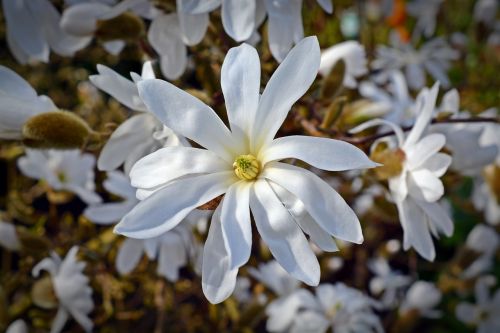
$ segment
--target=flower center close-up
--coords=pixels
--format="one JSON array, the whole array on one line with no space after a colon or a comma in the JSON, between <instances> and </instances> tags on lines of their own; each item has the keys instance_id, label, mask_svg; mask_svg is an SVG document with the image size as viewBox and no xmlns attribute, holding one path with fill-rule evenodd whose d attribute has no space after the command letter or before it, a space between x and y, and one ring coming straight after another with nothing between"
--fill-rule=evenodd
<instances>
[{"instance_id":1,"label":"flower center close-up","mask_svg":"<svg viewBox=\"0 0 500 333\"><path fill-rule=\"evenodd\" d=\"M255 179L258 175L260 171L260 163L255 156L248 154L250 155L239 155L235 160L233 164L233 168L235 173L237 177L243 180L251 180Z\"/></svg>"}]
</instances>

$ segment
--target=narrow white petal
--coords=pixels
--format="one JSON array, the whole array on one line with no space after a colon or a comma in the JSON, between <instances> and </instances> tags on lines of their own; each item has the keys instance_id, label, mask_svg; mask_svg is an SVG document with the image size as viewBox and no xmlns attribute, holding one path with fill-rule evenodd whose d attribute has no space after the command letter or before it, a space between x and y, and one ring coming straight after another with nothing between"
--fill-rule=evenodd
<instances>
[{"instance_id":1,"label":"narrow white petal","mask_svg":"<svg viewBox=\"0 0 500 333\"><path fill-rule=\"evenodd\" d=\"M249 0L231 1L222 1L222 21L224 29L228 35L236 41L241 42L248 39L255 29L255 22L256 0Z\"/></svg>"},{"instance_id":2,"label":"narrow white petal","mask_svg":"<svg viewBox=\"0 0 500 333\"><path fill-rule=\"evenodd\" d=\"M202 40L205 35L208 25L209 21L209 17L208 13L192 14L182 12L182 0L177 0L177 12L179 20L180 31L185 44L191 46L198 44Z\"/></svg>"},{"instance_id":3,"label":"narrow white petal","mask_svg":"<svg viewBox=\"0 0 500 333\"><path fill-rule=\"evenodd\" d=\"M251 183L244 181L240 181L229 188L226 193L223 201L221 214L222 232L224 243L226 247L226 251L230 257L230 268L233 269L243 266L248 260L251 254L252 236L252 231L250 218L249 197L251 187Z\"/></svg>"},{"instance_id":4,"label":"narrow white petal","mask_svg":"<svg viewBox=\"0 0 500 333\"><path fill-rule=\"evenodd\" d=\"M186 246L183 242L182 238L175 232L167 232L162 238L160 246L160 250L158 260L158 266L157 270L158 274L165 276L165 278L172 282L176 282L179 277L179 269L186 265L188 259L186 251Z\"/></svg>"},{"instance_id":5,"label":"narrow white petal","mask_svg":"<svg viewBox=\"0 0 500 333\"><path fill-rule=\"evenodd\" d=\"M321 179L310 171L290 165L277 162L272 162L266 166L262 176L269 179L288 190L302 201L308 212L321 227L331 235L346 241L357 243L363 243L363 238L360 223L354 212L347 204L343 198L331 187Z\"/></svg>"},{"instance_id":6,"label":"narrow white petal","mask_svg":"<svg viewBox=\"0 0 500 333\"><path fill-rule=\"evenodd\" d=\"M318 4L322 7L324 11L330 14L334 13L333 12L333 5L331 0L317 0Z\"/></svg>"},{"instance_id":7,"label":"narrow white petal","mask_svg":"<svg viewBox=\"0 0 500 333\"><path fill-rule=\"evenodd\" d=\"M182 10L187 13L193 14L206 13L210 12L214 10L221 5L221 0L181 0L182 4Z\"/></svg>"},{"instance_id":8,"label":"narrow white petal","mask_svg":"<svg viewBox=\"0 0 500 333\"><path fill-rule=\"evenodd\" d=\"M412 170L417 168L424 163L431 157L437 153L445 144L446 138L443 134L435 133L426 136L420 140L414 145L408 147L405 151L408 162L409 168Z\"/></svg>"},{"instance_id":9,"label":"narrow white petal","mask_svg":"<svg viewBox=\"0 0 500 333\"><path fill-rule=\"evenodd\" d=\"M238 269L230 269L230 257L226 250L222 233L221 222L221 205L219 205L213 215L203 253L202 276L202 288L205 295L210 302L214 304L220 303L226 299L231 295L235 288Z\"/></svg>"},{"instance_id":10,"label":"narrow white petal","mask_svg":"<svg viewBox=\"0 0 500 333\"><path fill-rule=\"evenodd\" d=\"M207 202L224 193L233 180L233 172L222 172L224 173L208 174L179 180L159 190L146 199L135 206L133 210L128 213L115 228L115 232L130 237L143 239L158 236L172 229L179 223L195 208Z\"/></svg>"},{"instance_id":11,"label":"narrow white petal","mask_svg":"<svg viewBox=\"0 0 500 333\"><path fill-rule=\"evenodd\" d=\"M93 205L86 208L83 214L87 218L91 221L97 224L108 225L112 224L117 222L133 208L134 204L131 205L129 202L120 202L116 203L107 203L100 205Z\"/></svg>"},{"instance_id":12,"label":"narrow white petal","mask_svg":"<svg viewBox=\"0 0 500 333\"><path fill-rule=\"evenodd\" d=\"M128 274L133 271L139 262L143 255L144 241L130 238L126 238L120 247L117 255L115 265L118 272L123 275Z\"/></svg>"},{"instance_id":13,"label":"narrow white petal","mask_svg":"<svg viewBox=\"0 0 500 333\"><path fill-rule=\"evenodd\" d=\"M320 62L320 51L318 41L316 37L306 37L293 48L271 77L261 97L253 128L253 147L258 148L271 141L274 137L277 131L285 119L291 107L308 89L314 80L317 74Z\"/></svg>"},{"instance_id":14,"label":"narrow white petal","mask_svg":"<svg viewBox=\"0 0 500 333\"><path fill-rule=\"evenodd\" d=\"M320 270L319 264L306 239L302 231L290 215L288 211L279 200L269 185L265 180L257 180L250 195L250 203L253 216L259 233L273 255L283 268L293 276L309 285L315 286L319 284Z\"/></svg>"},{"instance_id":15,"label":"narrow white petal","mask_svg":"<svg viewBox=\"0 0 500 333\"><path fill-rule=\"evenodd\" d=\"M226 171L232 171L231 165L217 156L216 154L208 150L188 147L165 147L154 152L140 159L132 168L130 172L131 183L133 187L144 188L152 188L164 184L181 177L188 175Z\"/></svg>"},{"instance_id":16,"label":"narrow white petal","mask_svg":"<svg viewBox=\"0 0 500 333\"><path fill-rule=\"evenodd\" d=\"M444 192L444 187L442 182L432 172L428 170L422 169L409 173L408 178L408 186L409 194L413 197L417 199L422 200L429 202L434 202L438 200L443 196Z\"/></svg>"},{"instance_id":17,"label":"narrow white petal","mask_svg":"<svg viewBox=\"0 0 500 333\"><path fill-rule=\"evenodd\" d=\"M230 132L221 120L212 109L196 98L167 82L155 79L143 81L138 84L140 96L150 111L156 115L165 125L177 133L194 141L206 148L213 151L222 158L231 163L232 163L234 158L230 152L234 149L234 143Z\"/></svg>"},{"instance_id":18,"label":"narrow white petal","mask_svg":"<svg viewBox=\"0 0 500 333\"><path fill-rule=\"evenodd\" d=\"M442 153L436 153L436 154L427 159L420 167L420 168L428 170L434 174L434 176L439 177L443 176L452 162L452 157L446 154Z\"/></svg>"},{"instance_id":19,"label":"narrow white petal","mask_svg":"<svg viewBox=\"0 0 500 333\"><path fill-rule=\"evenodd\" d=\"M257 111L259 100L260 78L260 61L256 49L246 44L242 44L241 46L230 49L225 58L221 70L221 85L224 96L227 111L230 125L233 132L242 132L246 134L250 134L251 127Z\"/></svg>"},{"instance_id":20,"label":"narrow white petal","mask_svg":"<svg viewBox=\"0 0 500 333\"><path fill-rule=\"evenodd\" d=\"M373 168L378 165L371 161L363 151L353 145L343 141L325 138L301 136L288 136L273 140L270 144L261 150L259 158L263 165L271 161L275 161L287 158L294 158L299 159L317 168L330 171L341 171L355 169Z\"/></svg>"},{"instance_id":21,"label":"narrow white petal","mask_svg":"<svg viewBox=\"0 0 500 333\"><path fill-rule=\"evenodd\" d=\"M424 202L417 199L416 204L421 207L427 215L429 219L429 223L433 224L435 228L436 228L447 236L449 237L453 234L454 226L453 222L450 217L444 209L438 203L434 203Z\"/></svg>"},{"instance_id":22,"label":"narrow white petal","mask_svg":"<svg viewBox=\"0 0 500 333\"><path fill-rule=\"evenodd\" d=\"M84 3L82 4L74 5L65 10L62 15L60 25L63 30L67 33L76 36L80 36L82 37L92 35L96 29L99 16L109 11L111 7L100 3Z\"/></svg>"},{"instance_id":23,"label":"narrow white petal","mask_svg":"<svg viewBox=\"0 0 500 333\"><path fill-rule=\"evenodd\" d=\"M50 333L57 333L62 332L63 329L69 317L69 313L68 312L64 307L60 306L58 309L56 316L53 321L52 324Z\"/></svg>"}]
</instances>

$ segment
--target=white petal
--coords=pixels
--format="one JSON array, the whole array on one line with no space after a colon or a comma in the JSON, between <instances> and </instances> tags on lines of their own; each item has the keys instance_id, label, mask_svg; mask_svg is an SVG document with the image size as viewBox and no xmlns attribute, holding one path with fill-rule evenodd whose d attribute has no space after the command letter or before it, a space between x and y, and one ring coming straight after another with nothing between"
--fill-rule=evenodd
<instances>
[{"instance_id":1,"label":"white petal","mask_svg":"<svg viewBox=\"0 0 500 333\"><path fill-rule=\"evenodd\" d=\"M98 204L102 202L102 198L96 193L92 190L78 186L72 185L71 184L67 186L63 186L63 189L69 190L69 191L74 193L83 201L89 205L93 205Z\"/></svg>"},{"instance_id":2,"label":"white petal","mask_svg":"<svg viewBox=\"0 0 500 333\"><path fill-rule=\"evenodd\" d=\"M349 130L349 133L353 133L353 134L361 132L368 128L375 126L389 126L396 136L398 146L402 146L404 141L404 133L401 127L394 123L383 119L374 119L367 121Z\"/></svg>"},{"instance_id":3,"label":"white petal","mask_svg":"<svg viewBox=\"0 0 500 333\"><path fill-rule=\"evenodd\" d=\"M285 119L291 107L308 89L314 80L317 74L320 62L320 51L318 41L316 37L307 37L295 46L290 52L274 73L268 83L261 97L253 129L253 147L258 148L271 141L274 137L277 131Z\"/></svg>"},{"instance_id":4,"label":"white petal","mask_svg":"<svg viewBox=\"0 0 500 333\"><path fill-rule=\"evenodd\" d=\"M241 42L248 39L252 34L255 28L255 22L256 0L249 0L231 1L222 1L222 21L224 29L228 35L236 41Z\"/></svg>"},{"instance_id":5,"label":"white petal","mask_svg":"<svg viewBox=\"0 0 500 333\"><path fill-rule=\"evenodd\" d=\"M425 73L421 65L420 64L410 63L412 64L408 64L405 68L405 74L409 85L412 90L417 90L421 88L425 85Z\"/></svg>"},{"instance_id":6,"label":"white petal","mask_svg":"<svg viewBox=\"0 0 500 333\"><path fill-rule=\"evenodd\" d=\"M440 107L440 111L445 112L451 112L455 114L458 113L460 106L460 97L458 92L456 89L452 89L445 94L442 99Z\"/></svg>"},{"instance_id":7,"label":"white petal","mask_svg":"<svg viewBox=\"0 0 500 333\"><path fill-rule=\"evenodd\" d=\"M302 231L276 196L268 184L265 180L257 180L255 184L250 196L250 203L253 216L259 233L273 255L283 268L293 276L309 285L313 286L318 285L320 276L320 269L319 264L306 239Z\"/></svg>"},{"instance_id":8,"label":"white petal","mask_svg":"<svg viewBox=\"0 0 500 333\"><path fill-rule=\"evenodd\" d=\"M37 95L36 91L32 88L30 84L19 75L12 70L4 66L0 66L0 93L13 96L17 98L26 100L35 99Z\"/></svg>"},{"instance_id":9,"label":"white petal","mask_svg":"<svg viewBox=\"0 0 500 333\"><path fill-rule=\"evenodd\" d=\"M165 147L140 159L133 167L130 173L131 182L132 186L140 188L152 188L164 184L181 177L188 175L226 171L232 171L231 165L221 159L214 153L208 150L188 147Z\"/></svg>"},{"instance_id":10,"label":"white petal","mask_svg":"<svg viewBox=\"0 0 500 333\"><path fill-rule=\"evenodd\" d=\"M195 208L213 199L226 191L228 187L233 180L232 176L233 172L220 173L203 175L179 180L159 190L143 201L136 205L132 211L127 214L115 228L115 232L130 237L143 239L158 236L172 229L188 215Z\"/></svg>"},{"instance_id":11,"label":"white petal","mask_svg":"<svg viewBox=\"0 0 500 333\"><path fill-rule=\"evenodd\" d=\"M450 165L452 161L452 157L448 155L443 153L436 153L436 154L432 156L425 162L421 165L421 169L426 169L433 173L435 177L439 177L443 176Z\"/></svg>"},{"instance_id":12,"label":"white petal","mask_svg":"<svg viewBox=\"0 0 500 333\"><path fill-rule=\"evenodd\" d=\"M208 13L202 13L196 14L184 13L182 6L183 0L177 0L177 12L179 20L180 31L185 44L191 46L198 44L203 38L206 32L208 25L209 21L209 17Z\"/></svg>"},{"instance_id":13,"label":"white petal","mask_svg":"<svg viewBox=\"0 0 500 333\"><path fill-rule=\"evenodd\" d=\"M259 152L259 158L263 165L271 161L275 161L287 158L294 158L299 159L317 168L330 171L342 171L354 169L372 168L378 165L371 161L363 151L353 145L343 141L325 138L302 136L288 136L279 138L274 140Z\"/></svg>"},{"instance_id":14,"label":"white petal","mask_svg":"<svg viewBox=\"0 0 500 333\"><path fill-rule=\"evenodd\" d=\"M463 322L470 324L472 324L476 323L477 319L480 309L476 306L472 304L464 302L461 302L456 306L455 311L456 318Z\"/></svg>"},{"instance_id":15,"label":"white petal","mask_svg":"<svg viewBox=\"0 0 500 333\"><path fill-rule=\"evenodd\" d=\"M322 7L324 11L330 14L334 13L333 12L333 5L331 0L317 0L318 4Z\"/></svg>"},{"instance_id":16,"label":"white petal","mask_svg":"<svg viewBox=\"0 0 500 333\"><path fill-rule=\"evenodd\" d=\"M22 319L19 319L10 324L5 333L28 333L28 328L26 324Z\"/></svg>"},{"instance_id":17,"label":"white petal","mask_svg":"<svg viewBox=\"0 0 500 333\"><path fill-rule=\"evenodd\" d=\"M288 190L302 201L308 212L321 227L331 235L350 242L359 243L363 243L363 237L359 221L354 212L337 192L312 172L290 165L277 162L273 162L268 164L263 172L262 176L269 179Z\"/></svg>"},{"instance_id":18,"label":"white petal","mask_svg":"<svg viewBox=\"0 0 500 333\"><path fill-rule=\"evenodd\" d=\"M125 41L119 40L115 40L103 43L102 44L103 48L109 53L116 56L117 55L123 50L126 45Z\"/></svg>"},{"instance_id":19,"label":"white petal","mask_svg":"<svg viewBox=\"0 0 500 333\"><path fill-rule=\"evenodd\" d=\"M180 77L184 72L187 65L187 50L182 40L181 35L178 16L175 14L170 14L168 15L160 15L154 19L148 31L148 40L151 45L160 56L160 67L164 75L169 79L174 80Z\"/></svg>"},{"instance_id":20,"label":"white petal","mask_svg":"<svg viewBox=\"0 0 500 333\"><path fill-rule=\"evenodd\" d=\"M15 227L13 224L0 221L0 245L12 251L19 250L21 247L17 234Z\"/></svg>"},{"instance_id":21,"label":"white petal","mask_svg":"<svg viewBox=\"0 0 500 333\"><path fill-rule=\"evenodd\" d=\"M226 250L230 258L230 269L241 267L247 262L251 254L252 236L252 231L250 218L249 199L251 184L245 181L241 181L228 188L223 201L221 215L222 233Z\"/></svg>"},{"instance_id":22,"label":"white petal","mask_svg":"<svg viewBox=\"0 0 500 333\"><path fill-rule=\"evenodd\" d=\"M89 79L96 87L112 96L121 103L133 110L142 111L146 111L145 106L140 101L136 85L131 81L120 75L111 69L103 65L98 64L97 67L99 74L89 76Z\"/></svg>"},{"instance_id":23,"label":"white petal","mask_svg":"<svg viewBox=\"0 0 500 333\"><path fill-rule=\"evenodd\" d=\"M418 115L414 126L406 139L405 143L404 148L410 147L414 144L420 139L430 122L432 115L434 111L438 92L439 92L439 84L440 83L436 82L430 91L421 92L417 98L417 105L416 109Z\"/></svg>"},{"instance_id":24,"label":"white petal","mask_svg":"<svg viewBox=\"0 0 500 333\"><path fill-rule=\"evenodd\" d=\"M184 12L193 14L206 13L210 12L214 10L221 5L221 0L181 0L182 4L181 8Z\"/></svg>"},{"instance_id":25,"label":"white petal","mask_svg":"<svg viewBox=\"0 0 500 333\"><path fill-rule=\"evenodd\" d=\"M246 44L230 49L225 58L221 70L221 85L224 96L228 117L232 132L242 132L246 134L250 134L251 126L257 112L259 100L260 78L260 61L256 49Z\"/></svg>"},{"instance_id":26,"label":"white petal","mask_svg":"<svg viewBox=\"0 0 500 333\"><path fill-rule=\"evenodd\" d=\"M421 256L430 261L433 261L435 257L435 251L431 236L427 224L426 218L423 212L412 199L408 198L397 204L399 215L404 233L404 247L406 251L409 247L413 247Z\"/></svg>"},{"instance_id":27,"label":"white petal","mask_svg":"<svg viewBox=\"0 0 500 333\"><path fill-rule=\"evenodd\" d=\"M108 225L117 222L133 208L134 204L131 205L129 202L121 202L117 203L107 203L100 205L96 205L90 206L86 208L83 214L87 218L91 221L97 224Z\"/></svg>"},{"instance_id":28,"label":"white petal","mask_svg":"<svg viewBox=\"0 0 500 333\"><path fill-rule=\"evenodd\" d=\"M425 212L430 220L429 223L433 224L435 227L449 237L453 234L454 226L453 222L450 217L444 209L437 203L431 203L420 201L415 201Z\"/></svg>"},{"instance_id":29,"label":"white petal","mask_svg":"<svg viewBox=\"0 0 500 333\"><path fill-rule=\"evenodd\" d=\"M128 159L130 150L148 141L152 143L154 141L152 135L155 130L162 124L149 114L140 114L130 118L121 124L113 133L103 148L100 154L97 165L99 169L108 171L116 169Z\"/></svg>"},{"instance_id":30,"label":"white petal","mask_svg":"<svg viewBox=\"0 0 500 333\"><path fill-rule=\"evenodd\" d=\"M301 333L305 332L312 333L325 333L330 326L330 322L322 315L316 312L307 310L297 314L294 319L294 323L291 328L290 333Z\"/></svg>"},{"instance_id":31,"label":"white petal","mask_svg":"<svg viewBox=\"0 0 500 333\"><path fill-rule=\"evenodd\" d=\"M422 169L409 173L408 178L408 186L409 194L413 197L417 199L422 200L429 202L434 202L438 200L443 196L444 192L444 188L443 184L432 172L428 170Z\"/></svg>"},{"instance_id":32,"label":"white petal","mask_svg":"<svg viewBox=\"0 0 500 333\"><path fill-rule=\"evenodd\" d=\"M233 145L234 145L231 133L212 109L196 98L167 82L155 79L143 81L138 84L140 96L150 111L156 115L165 125L177 133L194 141L206 148L212 151L232 164L234 159L230 152L234 150Z\"/></svg>"},{"instance_id":33,"label":"white petal","mask_svg":"<svg viewBox=\"0 0 500 333\"><path fill-rule=\"evenodd\" d=\"M29 4L27 4L23 1L11 1L5 0L1 3L3 4L4 17L11 37L23 52L28 55L29 60L37 60L47 62L49 57L49 47L42 30L38 24L36 13L32 13L29 8Z\"/></svg>"},{"instance_id":34,"label":"white petal","mask_svg":"<svg viewBox=\"0 0 500 333\"><path fill-rule=\"evenodd\" d=\"M210 302L214 304L222 302L230 296L234 290L236 284L236 280L238 269L230 269L230 258L224 245L224 240L222 235L221 220L221 205L219 205L213 214L207 239L204 246L202 270L202 288L205 295Z\"/></svg>"},{"instance_id":35,"label":"white petal","mask_svg":"<svg viewBox=\"0 0 500 333\"><path fill-rule=\"evenodd\" d=\"M115 265L118 272L123 275L128 274L136 267L143 255L144 241L130 238L126 238L120 247L117 255Z\"/></svg>"},{"instance_id":36,"label":"white petal","mask_svg":"<svg viewBox=\"0 0 500 333\"><path fill-rule=\"evenodd\" d=\"M69 317L69 313L68 312L64 307L60 306L58 309L56 316L53 321L52 324L50 333L58 333L62 331Z\"/></svg>"},{"instance_id":37,"label":"white petal","mask_svg":"<svg viewBox=\"0 0 500 333\"><path fill-rule=\"evenodd\" d=\"M405 150L406 156L410 170L414 170L424 163L431 157L437 153L445 144L446 138L443 134L435 133L426 136L417 142L416 144L409 147Z\"/></svg>"},{"instance_id":38,"label":"white petal","mask_svg":"<svg viewBox=\"0 0 500 333\"><path fill-rule=\"evenodd\" d=\"M82 37L92 35L97 27L97 20L100 15L109 11L110 7L100 3L84 3L82 4L74 5L65 10L62 14L60 25L65 32L75 36L80 36Z\"/></svg>"},{"instance_id":39,"label":"white petal","mask_svg":"<svg viewBox=\"0 0 500 333\"><path fill-rule=\"evenodd\" d=\"M187 261L187 255L185 245L181 237L176 232L169 232L162 236L158 261L158 269L157 267L158 274L165 276L165 278L172 282L178 281L179 276L179 269L186 265Z\"/></svg>"}]
</instances>

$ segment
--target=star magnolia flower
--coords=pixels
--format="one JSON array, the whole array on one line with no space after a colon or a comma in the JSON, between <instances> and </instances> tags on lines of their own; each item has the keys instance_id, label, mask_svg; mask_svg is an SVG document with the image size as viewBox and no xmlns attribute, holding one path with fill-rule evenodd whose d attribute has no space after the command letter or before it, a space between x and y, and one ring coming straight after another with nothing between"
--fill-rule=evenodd
<instances>
[{"instance_id":1,"label":"star magnolia flower","mask_svg":"<svg viewBox=\"0 0 500 333\"><path fill-rule=\"evenodd\" d=\"M22 128L24 123L31 117L44 112L55 111L57 108L49 97L42 95L38 96L35 90L20 76L6 67L0 65L0 139L17 140L22 139Z\"/></svg>"},{"instance_id":2,"label":"star magnolia flower","mask_svg":"<svg viewBox=\"0 0 500 333\"><path fill-rule=\"evenodd\" d=\"M439 318L441 315L441 311L433 309L440 303L442 296L441 291L432 283L424 281L416 281L408 290L405 298L400 306L399 311L402 314L415 310L419 313L420 316L430 318Z\"/></svg>"},{"instance_id":3,"label":"star magnolia flower","mask_svg":"<svg viewBox=\"0 0 500 333\"><path fill-rule=\"evenodd\" d=\"M82 153L78 150L47 150L49 151L40 150L26 149L26 155L18 159L18 167L25 176L32 178L46 181L51 188L57 191L68 191L75 194L88 204L95 204L101 202L101 198L95 193L94 172L95 159L93 155L86 153Z\"/></svg>"},{"instance_id":4,"label":"star magnolia flower","mask_svg":"<svg viewBox=\"0 0 500 333\"><path fill-rule=\"evenodd\" d=\"M206 218L200 211L193 211L186 219L188 223L183 223L166 233L157 237L141 240L128 238L123 242L118 251L115 262L116 269L121 274L128 274L134 270L145 252L151 261L158 259L159 264L157 270L158 274L173 282L177 281L179 276L179 269L187 264L190 258L194 263L198 254L199 245L194 239L191 230L193 224L198 223L199 219ZM108 178L103 182L103 186L108 192L125 199L121 202L103 203L87 207L84 214L88 219L97 224L106 225L114 224L135 207L139 201L135 196L135 189L130 184L129 178L124 174L118 171L108 172Z\"/></svg>"},{"instance_id":5,"label":"star magnolia flower","mask_svg":"<svg viewBox=\"0 0 500 333\"><path fill-rule=\"evenodd\" d=\"M166 145L169 146L186 145L187 143L185 139L178 136L166 127L152 114L148 112L137 91L137 83L143 80L154 79L155 77L151 62L148 61L143 64L141 76L136 73L131 73L132 81L126 79L107 67L102 65L97 65L99 75L92 75L88 78L95 86L107 93L124 105L133 110L141 113L133 116L121 124L114 132L104 146L100 154L97 165L100 170L110 171L114 170L124 163L124 171L128 173L135 162L144 156Z\"/></svg>"},{"instance_id":6,"label":"star magnolia flower","mask_svg":"<svg viewBox=\"0 0 500 333\"><path fill-rule=\"evenodd\" d=\"M407 4L407 11L409 14L417 19L413 32L415 40L421 34L427 38L431 37L434 34L436 26L436 20L441 4L444 0L414 0Z\"/></svg>"},{"instance_id":7,"label":"star magnolia flower","mask_svg":"<svg viewBox=\"0 0 500 333\"><path fill-rule=\"evenodd\" d=\"M48 62L51 48L56 53L62 56L71 56L77 51L87 45L91 39L71 36L63 31L60 27L60 14L52 3L48 0L40 0L36 1L26 0L2 0L3 11L6 22L7 43L13 55L18 62L22 64L30 63L38 61Z\"/></svg>"},{"instance_id":8,"label":"star magnolia flower","mask_svg":"<svg viewBox=\"0 0 500 333\"><path fill-rule=\"evenodd\" d=\"M374 314L373 309L378 307L378 303L365 295L356 289L350 288L341 283L333 284L322 284L316 288L315 296L305 289L299 290L302 292L300 302L284 304L280 303L280 299L274 301L267 306L266 313L270 316L266 326L267 330L271 332L281 332L285 331L297 333L302 332L326 332L330 326L334 332L383 332L383 328L379 318Z\"/></svg>"},{"instance_id":9,"label":"star magnolia flower","mask_svg":"<svg viewBox=\"0 0 500 333\"><path fill-rule=\"evenodd\" d=\"M381 45L377 47L377 59L373 61L372 68L376 70L380 70L384 72L389 72L395 69L399 69L404 70L410 89L415 90L421 89L425 84L426 80L425 73L426 71L445 88L451 85L447 75L447 71L450 66L450 62L458 58L459 54L449 46L445 40L441 38L435 38L425 43L417 50L410 44L402 43L396 35L391 35L391 42L393 48Z\"/></svg>"},{"instance_id":10,"label":"star magnolia flower","mask_svg":"<svg viewBox=\"0 0 500 333\"><path fill-rule=\"evenodd\" d=\"M477 327L476 333L483 333L498 332L500 329L500 289L495 291L494 295L490 295L489 289L496 284L496 279L491 276L486 276L478 279L475 286L475 294L476 304L472 304L468 302L462 302L458 304L455 310L456 317L461 321L470 325Z\"/></svg>"},{"instance_id":11,"label":"star magnolia flower","mask_svg":"<svg viewBox=\"0 0 500 333\"><path fill-rule=\"evenodd\" d=\"M466 240L466 246L480 255L462 272L461 277L468 279L473 278L489 270L493 266L495 255L500 243L500 239L495 229L482 224L478 224L470 232Z\"/></svg>"},{"instance_id":12,"label":"star magnolia flower","mask_svg":"<svg viewBox=\"0 0 500 333\"><path fill-rule=\"evenodd\" d=\"M413 247L422 256L428 260L433 261L435 257L435 250L430 233L437 237L439 231L450 237L453 232L453 223L447 214L437 202L444 195L444 187L439 178L444 174L451 163L451 156L438 152L445 144L445 135L435 133L423 136L432 116L438 92L438 82L429 90L424 88L417 98L416 108L418 116L414 126L406 138L401 128L395 124L382 120L377 119L364 123L351 131L358 132L374 125L388 125L394 130L397 140L397 147L393 154L402 157L400 168L400 172L396 173L389 178L389 187L393 198L397 206L404 233L404 250Z\"/></svg>"},{"instance_id":13,"label":"star magnolia flower","mask_svg":"<svg viewBox=\"0 0 500 333\"><path fill-rule=\"evenodd\" d=\"M333 46L323 51L322 52L319 73L325 76L329 74L332 69L339 60L343 60L345 64L345 71L343 81L343 86L350 88L355 88L357 84L356 78L366 74L368 70L366 66L366 56L364 47L358 41L347 41Z\"/></svg>"},{"instance_id":14,"label":"star magnolia flower","mask_svg":"<svg viewBox=\"0 0 500 333\"><path fill-rule=\"evenodd\" d=\"M391 269L386 259L379 257L380 258L373 259L368 262L368 267L375 275L370 281L369 285L371 293L377 295L382 294L382 299L381 301L384 306L388 308L392 308L397 304L398 298L398 292L403 288L409 285L411 281L411 278Z\"/></svg>"},{"instance_id":15,"label":"star magnolia flower","mask_svg":"<svg viewBox=\"0 0 500 333\"><path fill-rule=\"evenodd\" d=\"M277 260L291 275L313 286L319 282L319 265L304 235L304 230L319 247L327 234L352 242L361 243L363 238L357 217L341 196L312 172L277 161L287 158L300 159L316 167L331 171L366 168L376 166L361 150L345 142L328 139L297 136L272 139L295 101L307 91L318 71L320 56L319 46L316 37L308 37L298 44L279 67L260 96L260 68L258 55L255 49L246 44L230 50L222 66L221 83L226 102L231 130L226 127L213 110L194 97L167 82L159 80L147 80L139 83L139 93L146 106L171 129L206 148L168 147L161 149L137 162L130 174L132 185L139 188L137 194L142 201L115 227L116 232L134 238L155 237L173 228L193 209L225 193L224 198L213 215L203 258L203 290L211 302L219 302L228 297L233 290L238 268L246 263L250 256L252 240L250 218L251 208L258 231ZM294 216L290 210L297 201L304 205L308 214ZM332 238L328 237L324 250L332 251L337 249ZM287 194L286 202L279 194ZM288 200L289 195L296 200Z\"/></svg>"},{"instance_id":16,"label":"star magnolia flower","mask_svg":"<svg viewBox=\"0 0 500 333\"><path fill-rule=\"evenodd\" d=\"M52 324L51 333L58 333L62 331L67 320L70 315L88 332L92 331L93 323L88 314L93 310L94 306L92 298L92 290L89 284L89 279L82 273L86 263L77 261L76 255L78 251L78 247L72 247L63 260L53 251L51 257L45 258L33 268L32 273L34 277L38 277L43 269L50 274L55 294L59 302L59 308L55 318Z\"/></svg>"}]
</instances>

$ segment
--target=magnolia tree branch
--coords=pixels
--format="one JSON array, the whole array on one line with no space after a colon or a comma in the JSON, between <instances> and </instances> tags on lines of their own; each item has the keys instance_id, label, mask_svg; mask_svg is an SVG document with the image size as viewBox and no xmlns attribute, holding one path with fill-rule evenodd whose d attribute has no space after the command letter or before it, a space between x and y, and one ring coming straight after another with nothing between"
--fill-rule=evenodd
<instances>
[{"instance_id":1,"label":"magnolia tree branch","mask_svg":"<svg viewBox=\"0 0 500 333\"><path fill-rule=\"evenodd\" d=\"M444 124L467 123L491 123L500 124L500 119L497 117L475 117L471 118L450 118L440 119L438 118L432 119L431 124ZM365 144L370 143L381 138L389 136L394 135L394 131L389 131L381 133L363 137L356 137L349 135L341 136L335 138L337 139L349 142L349 143L361 145ZM401 128L404 132L411 130L414 126L405 126ZM318 131L322 131L322 129L318 129Z\"/></svg>"}]
</instances>

